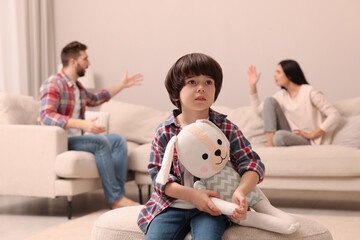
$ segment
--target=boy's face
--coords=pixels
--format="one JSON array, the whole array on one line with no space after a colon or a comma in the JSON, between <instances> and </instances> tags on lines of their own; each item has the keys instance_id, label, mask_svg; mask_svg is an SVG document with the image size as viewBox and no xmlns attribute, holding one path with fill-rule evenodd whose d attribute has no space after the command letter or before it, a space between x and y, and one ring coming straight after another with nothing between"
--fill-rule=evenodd
<instances>
[{"instance_id":1,"label":"boy's face","mask_svg":"<svg viewBox=\"0 0 360 240\"><path fill-rule=\"evenodd\" d=\"M212 78L203 75L199 75L185 79L185 83L179 94L181 106L182 110L201 111L206 111L210 108L214 101L215 97L215 82Z\"/></svg>"}]
</instances>

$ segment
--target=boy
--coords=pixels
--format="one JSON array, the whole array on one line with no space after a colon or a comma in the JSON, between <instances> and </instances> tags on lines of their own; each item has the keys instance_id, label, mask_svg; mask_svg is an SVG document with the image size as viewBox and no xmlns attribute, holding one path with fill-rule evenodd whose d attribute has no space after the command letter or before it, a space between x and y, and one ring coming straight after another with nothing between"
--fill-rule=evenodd
<instances>
[{"instance_id":1,"label":"boy","mask_svg":"<svg viewBox=\"0 0 360 240\"><path fill-rule=\"evenodd\" d=\"M195 53L182 56L170 69L165 80L165 85L172 103L178 108L158 127L152 145L148 169L153 182L154 190L152 196L140 213L138 220L139 227L146 235L146 239L184 239L188 232L191 231L192 239L221 239L224 232L230 224L229 220L214 205L209 197L219 197L215 191L194 189L193 184L196 179L179 163L176 152L171 172L165 185L157 184L155 180L160 169L166 146L171 137L178 135L182 128L200 119L208 119L217 125L229 140L231 160L236 170L242 177L239 185L232 198L233 202L241 206L234 211L232 218L236 220L242 220L246 218L247 207L246 196L263 178L265 168L258 155L252 150L250 145L236 125L227 120L225 116L214 111L210 108L217 98L222 84L222 69L216 61L207 55Z\"/></svg>"}]
</instances>

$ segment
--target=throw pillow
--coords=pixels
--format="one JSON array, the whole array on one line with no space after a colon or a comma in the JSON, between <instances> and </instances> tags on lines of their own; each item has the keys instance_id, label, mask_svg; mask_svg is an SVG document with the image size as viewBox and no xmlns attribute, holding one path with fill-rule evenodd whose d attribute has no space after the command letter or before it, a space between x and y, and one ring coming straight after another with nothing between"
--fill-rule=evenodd
<instances>
[{"instance_id":1,"label":"throw pillow","mask_svg":"<svg viewBox=\"0 0 360 240\"><path fill-rule=\"evenodd\" d=\"M85 119L89 119L97 117L99 118L95 121L95 123L105 127L107 131L101 134L106 134L108 133L109 123L109 119L110 113L108 112L104 112L90 111L86 111L85 114ZM84 133L87 134L92 134L90 133Z\"/></svg>"},{"instance_id":2,"label":"throw pillow","mask_svg":"<svg viewBox=\"0 0 360 240\"><path fill-rule=\"evenodd\" d=\"M264 132L263 121L261 117L255 112L251 106L240 107L235 109L236 108L231 108L223 106L216 106L216 105L211 108L218 112L227 115L227 118L239 127L239 128L243 133L245 137L249 140L253 147L256 146L266 146L266 140Z\"/></svg>"},{"instance_id":3,"label":"throw pillow","mask_svg":"<svg viewBox=\"0 0 360 240\"><path fill-rule=\"evenodd\" d=\"M156 109L140 105L127 103L113 99L101 105L101 111L110 112L111 116L109 122L109 131L112 133L116 133L120 135L126 139L126 140L142 144L151 142L153 140L155 131L161 122L162 122L169 116L170 112L163 112Z\"/></svg>"},{"instance_id":4,"label":"throw pillow","mask_svg":"<svg viewBox=\"0 0 360 240\"><path fill-rule=\"evenodd\" d=\"M38 114L38 102L32 97L19 94L0 92L0 124L29 124L36 125L37 118Z\"/></svg>"},{"instance_id":5,"label":"throw pillow","mask_svg":"<svg viewBox=\"0 0 360 240\"><path fill-rule=\"evenodd\" d=\"M360 115L359 115L351 117L345 118L344 123L335 131L332 143L334 145L338 145L356 148L360 148Z\"/></svg>"}]
</instances>

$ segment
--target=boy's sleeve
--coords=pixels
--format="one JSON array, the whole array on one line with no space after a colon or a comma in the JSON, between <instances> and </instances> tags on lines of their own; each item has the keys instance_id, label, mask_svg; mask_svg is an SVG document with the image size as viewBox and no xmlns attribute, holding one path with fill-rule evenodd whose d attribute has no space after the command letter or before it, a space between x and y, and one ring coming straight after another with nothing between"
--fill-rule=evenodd
<instances>
[{"instance_id":1,"label":"boy's sleeve","mask_svg":"<svg viewBox=\"0 0 360 240\"><path fill-rule=\"evenodd\" d=\"M231 133L229 137L230 145L230 154L231 160L234 165L236 170L241 176L247 171L254 171L258 173L259 177L259 184L263 179L265 171L265 167L257 153L252 149L250 144L236 125L233 125Z\"/></svg>"},{"instance_id":2,"label":"boy's sleeve","mask_svg":"<svg viewBox=\"0 0 360 240\"><path fill-rule=\"evenodd\" d=\"M180 182L179 180L174 174L170 173L168 177L168 182L164 184L160 184L156 182L156 178L159 172L165 151L168 141L165 131L163 128L159 128L156 133L154 138L152 142L150 157L150 159L148 165L148 169L150 176L151 177L154 189L160 196L165 196L165 185L171 182Z\"/></svg>"}]
</instances>

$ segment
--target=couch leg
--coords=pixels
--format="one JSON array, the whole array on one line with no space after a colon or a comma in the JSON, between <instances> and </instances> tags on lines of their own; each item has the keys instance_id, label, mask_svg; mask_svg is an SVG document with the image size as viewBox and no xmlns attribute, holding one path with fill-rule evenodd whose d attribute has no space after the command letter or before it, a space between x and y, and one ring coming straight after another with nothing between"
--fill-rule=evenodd
<instances>
[{"instance_id":1,"label":"couch leg","mask_svg":"<svg viewBox=\"0 0 360 240\"><path fill-rule=\"evenodd\" d=\"M138 184L137 183L139 195L139 200L140 204L143 204L142 193L142 188L141 190L142 185Z\"/></svg>"},{"instance_id":2,"label":"couch leg","mask_svg":"<svg viewBox=\"0 0 360 240\"><path fill-rule=\"evenodd\" d=\"M67 196L68 206L68 219L70 220L72 216L72 196Z\"/></svg>"}]
</instances>

